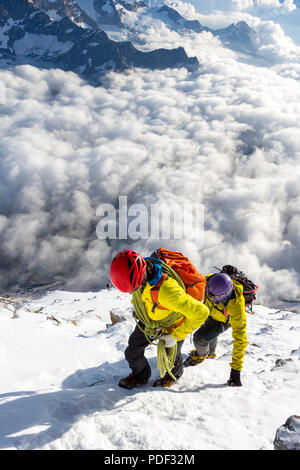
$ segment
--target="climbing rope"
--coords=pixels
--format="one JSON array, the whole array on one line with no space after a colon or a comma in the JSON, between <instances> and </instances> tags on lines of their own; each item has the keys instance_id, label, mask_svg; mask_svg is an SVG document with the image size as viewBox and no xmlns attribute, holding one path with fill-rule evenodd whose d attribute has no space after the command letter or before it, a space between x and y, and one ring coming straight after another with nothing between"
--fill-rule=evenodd
<instances>
[{"instance_id":1,"label":"climbing rope","mask_svg":"<svg viewBox=\"0 0 300 470\"><path fill-rule=\"evenodd\" d=\"M138 327L144 334L149 343L157 346L157 366L160 371L160 377L164 377L167 372L176 381L176 377L171 372L175 362L177 351L177 342L174 347L166 349L164 341L159 339L159 335L164 334L164 331L178 320L181 314L177 312L173 312L165 318L158 321L150 319L146 311L145 306L142 300L142 289L133 292L132 301L135 311L134 317ZM179 276L172 268L162 261L158 262L162 265L162 271L172 278L176 280L185 291L185 287L183 282ZM143 324L144 328L138 323L140 322Z\"/></svg>"}]
</instances>

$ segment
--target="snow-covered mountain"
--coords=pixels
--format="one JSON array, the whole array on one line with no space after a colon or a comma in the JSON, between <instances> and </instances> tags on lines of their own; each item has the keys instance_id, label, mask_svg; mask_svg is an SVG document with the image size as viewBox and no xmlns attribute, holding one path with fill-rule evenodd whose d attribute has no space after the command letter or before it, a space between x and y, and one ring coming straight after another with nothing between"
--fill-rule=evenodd
<instances>
[{"instance_id":1,"label":"snow-covered mountain","mask_svg":"<svg viewBox=\"0 0 300 470\"><path fill-rule=\"evenodd\" d=\"M78 7L83 14L77 16L82 25L82 20L87 28L90 26L94 28L96 23L98 28L106 30L109 35L116 38L121 37L128 39L137 44L141 42L140 35L143 33L144 42L146 40L145 35L153 27L162 23L169 29L184 34L189 32L202 33L203 31L210 32L221 40L226 47L241 50L248 53L253 53L255 49L254 44L254 31L243 21L228 25L228 27L215 30L206 26L201 24L198 19L187 19L173 7L163 1L154 2L129 0L73 0L72 5L78 12ZM66 9L62 9L63 0L50 4L42 0L35 0L35 3L45 10L53 12L57 15L65 14ZM76 15L70 9L68 14L74 22Z\"/></svg>"},{"instance_id":2,"label":"snow-covered mountain","mask_svg":"<svg viewBox=\"0 0 300 470\"><path fill-rule=\"evenodd\" d=\"M89 19L87 15L79 9L76 2L54 2L51 6L50 2L34 2L38 7L28 0L18 0L17 4L12 3L8 0L0 0L1 45L0 54L3 63L27 63L66 70L71 70L97 82L97 77L107 70L123 70L130 67L138 67L156 69L171 67L183 67L191 68L199 63L196 58L189 58L182 47L169 50L159 49L147 52L139 51L128 41L117 42L110 39L104 31ZM53 8L49 11L49 5Z\"/></svg>"},{"instance_id":3,"label":"snow-covered mountain","mask_svg":"<svg viewBox=\"0 0 300 470\"><path fill-rule=\"evenodd\" d=\"M163 23L167 29L182 34L209 32L218 38L226 47L248 54L256 54L255 41L255 33L243 20L225 28L214 30L202 25L199 21L184 18L179 12L167 5L150 6L141 1L107 0L58 0L54 1L44 0L18 0L14 2L7 0L0 0L0 58L2 63L27 63L73 71L92 81L97 83L97 77L108 70L124 70L131 67L140 67L152 69L159 69L185 66L189 69L198 65L198 60L194 57L189 57L183 47L157 48L153 49L147 40L148 30Z\"/></svg>"}]
</instances>

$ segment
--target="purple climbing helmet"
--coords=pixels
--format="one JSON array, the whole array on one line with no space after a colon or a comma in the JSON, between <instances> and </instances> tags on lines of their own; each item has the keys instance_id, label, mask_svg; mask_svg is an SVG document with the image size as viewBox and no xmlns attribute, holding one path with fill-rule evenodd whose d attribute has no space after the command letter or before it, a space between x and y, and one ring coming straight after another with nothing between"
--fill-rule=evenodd
<instances>
[{"instance_id":1,"label":"purple climbing helmet","mask_svg":"<svg viewBox=\"0 0 300 470\"><path fill-rule=\"evenodd\" d=\"M228 297L229 297L233 290L233 284L232 280L228 274L222 273L218 273L213 275L208 279L207 284L207 296L215 303L221 302Z\"/></svg>"}]
</instances>

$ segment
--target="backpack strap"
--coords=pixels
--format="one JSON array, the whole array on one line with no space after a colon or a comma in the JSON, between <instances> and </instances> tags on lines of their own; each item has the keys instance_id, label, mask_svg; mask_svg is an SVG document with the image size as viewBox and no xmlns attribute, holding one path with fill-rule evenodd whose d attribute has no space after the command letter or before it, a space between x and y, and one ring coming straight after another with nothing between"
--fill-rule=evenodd
<instances>
[{"instance_id":1,"label":"backpack strap","mask_svg":"<svg viewBox=\"0 0 300 470\"><path fill-rule=\"evenodd\" d=\"M154 312L155 308L158 308L168 310L168 309L160 305L158 301L158 296L160 287L163 282L167 279L168 279L168 275L166 273L162 273L162 275L160 279L155 286L152 287L150 291L151 297L153 303L152 312Z\"/></svg>"},{"instance_id":2,"label":"backpack strap","mask_svg":"<svg viewBox=\"0 0 300 470\"><path fill-rule=\"evenodd\" d=\"M225 309L220 309L215 305L217 304L213 304L213 307L217 310L221 312L225 317L229 318L229 315Z\"/></svg>"},{"instance_id":3,"label":"backpack strap","mask_svg":"<svg viewBox=\"0 0 300 470\"><path fill-rule=\"evenodd\" d=\"M182 319L177 322L176 322L172 325L166 328L166 330L168 334L172 334L173 330L180 326L185 320L187 318L183 317Z\"/></svg>"},{"instance_id":4,"label":"backpack strap","mask_svg":"<svg viewBox=\"0 0 300 470\"><path fill-rule=\"evenodd\" d=\"M208 299L210 303L213 307L215 309L222 313L227 319L227 323L229 320L229 313L228 315L227 310L218 308L216 304L212 302ZM205 299L204 304L206 304L206 300Z\"/></svg>"}]
</instances>

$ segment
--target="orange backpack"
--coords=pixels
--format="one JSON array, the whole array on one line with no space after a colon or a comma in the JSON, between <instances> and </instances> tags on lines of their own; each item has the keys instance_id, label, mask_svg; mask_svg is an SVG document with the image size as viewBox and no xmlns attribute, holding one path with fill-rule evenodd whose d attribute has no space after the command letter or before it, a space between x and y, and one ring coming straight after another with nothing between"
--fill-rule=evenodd
<instances>
[{"instance_id":1,"label":"orange backpack","mask_svg":"<svg viewBox=\"0 0 300 470\"><path fill-rule=\"evenodd\" d=\"M185 286L187 294L200 301L203 301L205 292L206 280L205 276L198 271L188 258L183 255L182 253L161 248L154 253L158 258L163 261L177 273L183 282ZM151 290L151 297L155 307L165 309L165 308L158 303L158 294L160 286L167 276L164 272L160 280Z\"/></svg>"}]
</instances>

